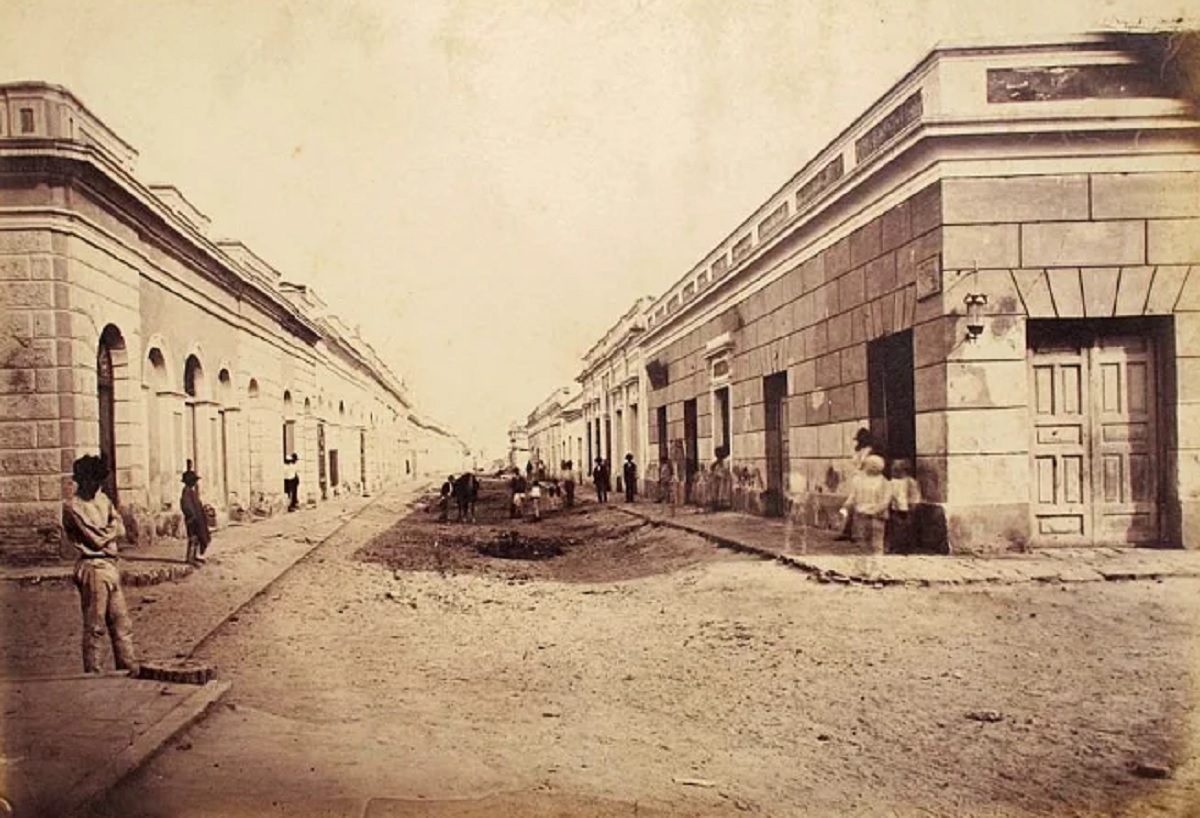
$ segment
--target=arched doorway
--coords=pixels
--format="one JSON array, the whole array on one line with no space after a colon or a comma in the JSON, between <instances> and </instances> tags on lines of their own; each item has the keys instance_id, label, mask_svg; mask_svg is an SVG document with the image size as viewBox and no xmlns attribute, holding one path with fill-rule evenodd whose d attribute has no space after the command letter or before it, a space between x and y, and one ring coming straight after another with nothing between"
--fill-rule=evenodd
<instances>
[{"instance_id":1,"label":"arched doorway","mask_svg":"<svg viewBox=\"0 0 1200 818\"><path fill-rule=\"evenodd\" d=\"M100 337L97 352L97 393L99 405L99 449L108 466L108 474L104 489L114 503L119 503L117 476L118 465L116 431L116 378L114 354L122 356L125 351L124 339L118 328L110 324L105 327Z\"/></svg>"},{"instance_id":2,"label":"arched doorway","mask_svg":"<svg viewBox=\"0 0 1200 818\"><path fill-rule=\"evenodd\" d=\"M192 354L185 360L184 381L184 388L187 399L188 410L187 419L187 440L185 450L188 456L189 467L199 472L201 471L199 438L200 434L200 428L198 420L197 402L203 394L204 378L203 368L199 359L196 355Z\"/></svg>"},{"instance_id":3,"label":"arched doorway","mask_svg":"<svg viewBox=\"0 0 1200 818\"><path fill-rule=\"evenodd\" d=\"M285 460L296 452L296 420L294 402L290 390L285 390L283 396L283 446L282 455Z\"/></svg>"},{"instance_id":4,"label":"arched doorway","mask_svg":"<svg viewBox=\"0 0 1200 818\"><path fill-rule=\"evenodd\" d=\"M217 477L220 482L220 494L228 508L233 488L231 481L231 445L230 414L234 408L235 400L234 389L230 373L227 368L221 368L218 374L217 389L217 398L219 418L216 446L218 452Z\"/></svg>"},{"instance_id":5,"label":"arched doorway","mask_svg":"<svg viewBox=\"0 0 1200 818\"><path fill-rule=\"evenodd\" d=\"M144 365L143 385L147 395L147 437L149 476L149 496L155 507L167 507L171 504L174 485L171 479L177 472L176 458L182 446L181 437L174 425L174 414L169 404L174 400L172 383L166 357L159 346L150 346Z\"/></svg>"}]
</instances>

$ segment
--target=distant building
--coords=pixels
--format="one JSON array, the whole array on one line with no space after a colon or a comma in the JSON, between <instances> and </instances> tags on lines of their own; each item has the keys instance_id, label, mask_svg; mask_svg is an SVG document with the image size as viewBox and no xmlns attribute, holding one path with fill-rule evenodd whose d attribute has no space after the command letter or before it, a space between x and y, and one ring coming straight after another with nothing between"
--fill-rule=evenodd
<instances>
[{"instance_id":1,"label":"distant building","mask_svg":"<svg viewBox=\"0 0 1200 818\"><path fill-rule=\"evenodd\" d=\"M515 422L510 425L508 432L508 466L524 469L530 457L530 451L527 431L522 424Z\"/></svg>"},{"instance_id":2,"label":"distant building","mask_svg":"<svg viewBox=\"0 0 1200 818\"><path fill-rule=\"evenodd\" d=\"M619 471L614 465L623 461L626 454L633 453L638 464L646 463L646 436L643 431L647 389L641 343L647 327L646 315L654 299L644 296L635 302L626 312L584 356L583 369L576 379L581 386L586 458L584 462L589 469L598 456L605 458L614 468L614 486L619 480ZM640 472L644 478L648 473L644 468Z\"/></svg>"},{"instance_id":3,"label":"distant building","mask_svg":"<svg viewBox=\"0 0 1200 818\"><path fill-rule=\"evenodd\" d=\"M584 362L583 389L590 455L615 452L629 416L651 459L681 449L690 467L729 447L740 509L830 526L852 475L852 437L863 426L875 433L888 457L913 460L926 497L945 511L952 548L965 551L1076 544L1200 544L1200 341L1200 127L1192 68L1200 51L1196 35L1086 35L1041 42L936 48L631 322L645 321L636 339L614 328ZM617 361L641 360L645 381L633 414L628 385Z\"/></svg>"},{"instance_id":4,"label":"distant building","mask_svg":"<svg viewBox=\"0 0 1200 818\"><path fill-rule=\"evenodd\" d=\"M585 466L582 460L584 433L583 429L581 400L579 391L570 387L563 387L554 391L537 406L528 416L525 428L527 434L530 456L535 463L542 462L548 476L565 477L564 463L571 460L573 468L579 469Z\"/></svg>"},{"instance_id":5,"label":"distant building","mask_svg":"<svg viewBox=\"0 0 1200 818\"><path fill-rule=\"evenodd\" d=\"M0 560L51 558L58 553L60 502L72 492L71 463L81 454L103 452L114 469L109 491L125 511L130 529L145 541L176 525L181 473L189 463L202 475L201 494L220 516L271 512L283 506L283 460L293 452L299 456L301 498L316 503L342 493L369 492L384 482L415 477L416 442L429 436L409 422L412 405L403 385L358 333L333 316L310 288L289 282L242 243L209 237L209 220L174 187L145 185L134 173L136 152L67 90L40 82L0 85L0 470Z\"/></svg>"}]
</instances>

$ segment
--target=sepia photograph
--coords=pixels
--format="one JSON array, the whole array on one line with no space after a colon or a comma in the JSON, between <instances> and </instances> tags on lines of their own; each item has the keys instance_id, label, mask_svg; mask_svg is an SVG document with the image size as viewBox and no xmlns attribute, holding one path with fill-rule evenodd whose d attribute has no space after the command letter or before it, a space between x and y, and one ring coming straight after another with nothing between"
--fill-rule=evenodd
<instances>
[{"instance_id":1,"label":"sepia photograph","mask_svg":"<svg viewBox=\"0 0 1200 818\"><path fill-rule=\"evenodd\" d=\"M4 0L0 19L0 818L1200 818L1200 6L1175 0Z\"/></svg>"}]
</instances>

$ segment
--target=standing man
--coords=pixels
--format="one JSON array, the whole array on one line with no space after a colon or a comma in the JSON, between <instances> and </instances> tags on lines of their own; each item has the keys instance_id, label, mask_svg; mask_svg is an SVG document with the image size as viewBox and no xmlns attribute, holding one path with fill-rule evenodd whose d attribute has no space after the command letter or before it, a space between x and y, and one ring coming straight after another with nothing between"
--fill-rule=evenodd
<instances>
[{"instance_id":1,"label":"standing man","mask_svg":"<svg viewBox=\"0 0 1200 818\"><path fill-rule=\"evenodd\" d=\"M605 468L605 463L602 457L597 457L592 471L592 475L598 502L603 503L607 502L607 490Z\"/></svg>"},{"instance_id":2,"label":"standing man","mask_svg":"<svg viewBox=\"0 0 1200 818\"><path fill-rule=\"evenodd\" d=\"M108 475L108 468L103 456L86 455L73 462L73 478L77 485L75 495L63 504L63 531L79 555L72 575L80 596L83 623L82 654L85 673L99 673L99 647L107 629L111 639L116 669L136 671L131 618L122 592L117 564L119 540L126 532L117 508L100 488Z\"/></svg>"},{"instance_id":3,"label":"standing man","mask_svg":"<svg viewBox=\"0 0 1200 818\"><path fill-rule=\"evenodd\" d=\"M198 565L206 562L205 552L210 541L210 532L208 527L207 518L198 490L199 475L190 469L182 475L183 488L180 500L180 507L184 517L188 539L186 560L189 564Z\"/></svg>"},{"instance_id":4,"label":"standing man","mask_svg":"<svg viewBox=\"0 0 1200 818\"><path fill-rule=\"evenodd\" d=\"M565 508L573 508L576 482L573 461L567 460L563 465L566 475L563 484L565 495Z\"/></svg>"},{"instance_id":5,"label":"standing man","mask_svg":"<svg viewBox=\"0 0 1200 818\"><path fill-rule=\"evenodd\" d=\"M627 503L632 503L636 494L637 474L637 467L632 453L628 453L623 464L623 478L625 493L625 498Z\"/></svg>"},{"instance_id":6,"label":"standing man","mask_svg":"<svg viewBox=\"0 0 1200 818\"><path fill-rule=\"evenodd\" d=\"M299 479L297 461L298 463L298 455L294 453L285 458L284 477L285 491L289 499L288 512L295 511L298 507L298 491Z\"/></svg>"}]
</instances>

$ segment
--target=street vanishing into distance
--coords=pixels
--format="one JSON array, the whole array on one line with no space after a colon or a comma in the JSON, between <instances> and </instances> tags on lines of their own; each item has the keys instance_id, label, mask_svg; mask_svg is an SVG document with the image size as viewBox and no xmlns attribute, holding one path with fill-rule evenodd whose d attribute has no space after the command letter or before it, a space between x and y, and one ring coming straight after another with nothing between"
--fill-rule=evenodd
<instances>
[{"instance_id":1,"label":"street vanishing into distance","mask_svg":"<svg viewBox=\"0 0 1200 818\"><path fill-rule=\"evenodd\" d=\"M1191 677L1200 580L911 588L817 583L795 569L716 547L705 539L628 514L617 502L547 510L540 522L510 519L506 484L485 479L475 523L439 522L435 495L389 494L375 500L206 639L196 654L234 684L224 699L112 792L95 814L116 818L266 815L311 816L925 815L1172 814L1198 802L1195 766L1181 764L1194 711ZM152 604L140 606L136 624L145 642L181 614ZM1138 765L1181 766L1170 781L1136 775ZM160 593L130 588L131 601ZM33 596L69 593L30 587Z\"/></svg>"}]
</instances>

